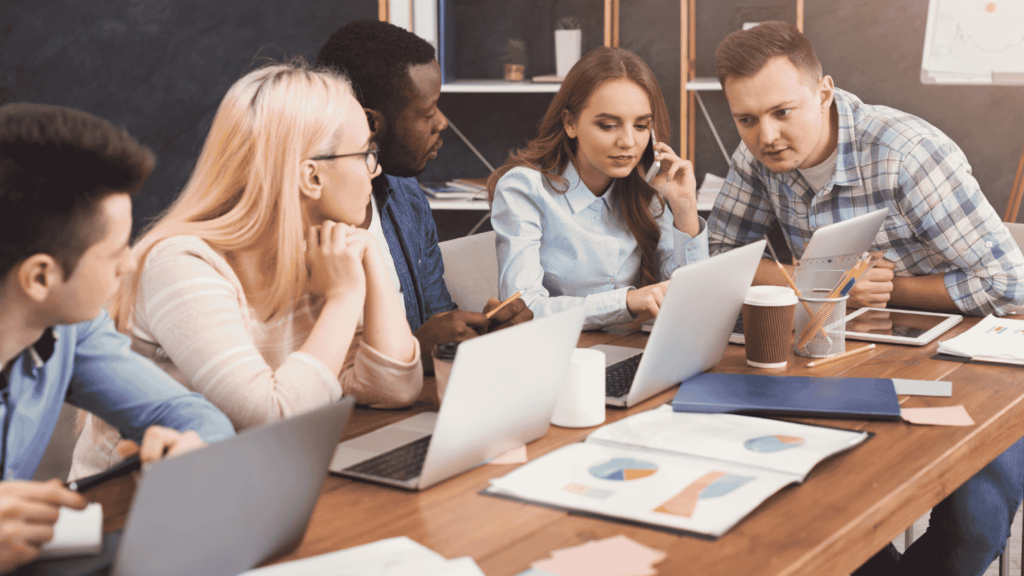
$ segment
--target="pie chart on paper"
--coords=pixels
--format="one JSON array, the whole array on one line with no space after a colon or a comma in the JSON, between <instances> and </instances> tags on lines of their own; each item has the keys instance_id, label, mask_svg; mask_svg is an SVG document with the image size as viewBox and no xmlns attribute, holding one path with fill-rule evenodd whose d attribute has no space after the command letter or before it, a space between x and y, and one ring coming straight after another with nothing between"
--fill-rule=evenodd
<instances>
[{"instance_id":1,"label":"pie chart on paper","mask_svg":"<svg viewBox=\"0 0 1024 576\"><path fill-rule=\"evenodd\" d=\"M755 438L748 440L744 443L744 447L752 452L770 453L782 451L802 446L805 442L804 438L782 435L772 435Z\"/></svg>"},{"instance_id":2,"label":"pie chart on paper","mask_svg":"<svg viewBox=\"0 0 1024 576\"><path fill-rule=\"evenodd\" d=\"M636 480L650 476L656 473L658 469L656 464L632 458L613 458L605 462L592 467L588 470L594 477L606 480L619 481L629 481Z\"/></svg>"}]
</instances>

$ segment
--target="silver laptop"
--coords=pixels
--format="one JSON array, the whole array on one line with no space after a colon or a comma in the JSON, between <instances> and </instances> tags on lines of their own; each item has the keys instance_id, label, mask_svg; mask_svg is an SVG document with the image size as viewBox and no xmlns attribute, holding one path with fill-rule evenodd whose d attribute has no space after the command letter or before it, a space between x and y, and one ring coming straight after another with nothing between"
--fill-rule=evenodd
<instances>
[{"instance_id":1,"label":"silver laptop","mask_svg":"<svg viewBox=\"0 0 1024 576\"><path fill-rule=\"evenodd\" d=\"M412 490L422 490L545 435L561 387L567 376L573 351L578 343L584 315L583 306L578 308L538 319L461 343L455 358L439 412L423 413L352 440L339 444L330 467L331 472L345 476Z\"/></svg>"},{"instance_id":2,"label":"silver laptop","mask_svg":"<svg viewBox=\"0 0 1024 576\"><path fill-rule=\"evenodd\" d=\"M717 364L723 355L744 300L765 249L766 242L762 240L675 270L644 351L634 348L606 345L594 346L606 354L606 404L616 406L632 406L680 382Z\"/></svg>"},{"instance_id":3,"label":"silver laptop","mask_svg":"<svg viewBox=\"0 0 1024 576\"><path fill-rule=\"evenodd\" d=\"M276 423L265 425L197 451L153 464L142 474L111 571L116 576L175 576L186 574L197 576L233 576L292 548L300 543L327 472L327 465L353 407L352 399L343 399L338 403Z\"/></svg>"}]
</instances>

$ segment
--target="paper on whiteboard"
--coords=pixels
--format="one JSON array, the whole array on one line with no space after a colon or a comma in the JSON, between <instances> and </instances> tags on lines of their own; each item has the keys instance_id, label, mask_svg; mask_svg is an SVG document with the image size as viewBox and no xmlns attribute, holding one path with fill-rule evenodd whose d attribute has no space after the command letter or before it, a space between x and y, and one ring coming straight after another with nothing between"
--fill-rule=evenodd
<instances>
[{"instance_id":1,"label":"paper on whiteboard","mask_svg":"<svg viewBox=\"0 0 1024 576\"><path fill-rule=\"evenodd\" d=\"M965 84L1024 84L1024 3L1019 0L930 0L922 62L921 79L922 83Z\"/></svg>"}]
</instances>

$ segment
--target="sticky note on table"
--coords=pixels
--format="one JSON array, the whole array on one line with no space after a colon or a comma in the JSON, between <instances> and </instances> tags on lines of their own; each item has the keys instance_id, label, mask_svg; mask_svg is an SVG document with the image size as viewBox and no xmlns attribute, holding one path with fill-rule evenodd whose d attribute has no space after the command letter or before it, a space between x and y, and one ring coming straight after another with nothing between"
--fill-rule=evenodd
<instances>
[{"instance_id":1,"label":"sticky note on table","mask_svg":"<svg viewBox=\"0 0 1024 576\"><path fill-rule=\"evenodd\" d=\"M892 378L897 395L935 396L938 397L951 397L952 393L952 382L946 381L933 381Z\"/></svg>"},{"instance_id":2,"label":"sticky note on table","mask_svg":"<svg viewBox=\"0 0 1024 576\"><path fill-rule=\"evenodd\" d=\"M625 536L621 535L601 540L588 542L582 545L551 552L552 558L533 563L533 569L561 576L642 576L657 574L652 565L664 560L666 553L642 545Z\"/></svg>"},{"instance_id":3,"label":"sticky note on table","mask_svg":"<svg viewBox=\"0 0 1024 576\"><path fill-rule=\"evenodd\" d=\"M902 408L901 411L902 418L906 421L914 424L927 425L950 426L973 426L975 423L962 405L947 407L913 408Z\"/></svg>"},{"instance_id":4,"label":"sticky note on table","mask_svg":"<svg viewBox=\"0 0 1024 576\"><path fill-rule=\"evenodd\" d=\"M503 454L491 460L488 464L519 464L528 462L527 453L526 445L521 445L520 447L514 448Z\"/></svg>"}]
</instances>

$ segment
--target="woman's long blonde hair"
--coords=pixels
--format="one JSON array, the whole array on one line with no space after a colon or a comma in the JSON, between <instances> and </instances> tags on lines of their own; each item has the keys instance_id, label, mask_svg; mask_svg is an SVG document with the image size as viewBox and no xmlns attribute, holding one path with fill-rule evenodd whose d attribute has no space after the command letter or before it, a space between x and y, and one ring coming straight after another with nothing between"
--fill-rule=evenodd
<instances>
[{"instance_id":1,"label":"woman's long blonde hair","mask_svg":"<svg viewBox=\"0 0 1024 576\"><path fill-rule=\"evenodd\" d=\"M333 153L341 137L340 125L347 105L355 102L350 84L345 77L331 70L313 69L300 60L285 64L270 65L246 74L231 87L220 104L194 170L180 197L147 229L133 249L139 266L135 275L124 280L109 309L121 331L130 329L141 273L150 250L160 241L178 235L196 235L222 254L249 253L258 257L258 270L274 270L272 277L262 279L264 308L270 318L293 304L305 291L308 276L303 249L304 230L307 223L300 199L300 166L304 159Z\"/></svg>"}]
</instances>

